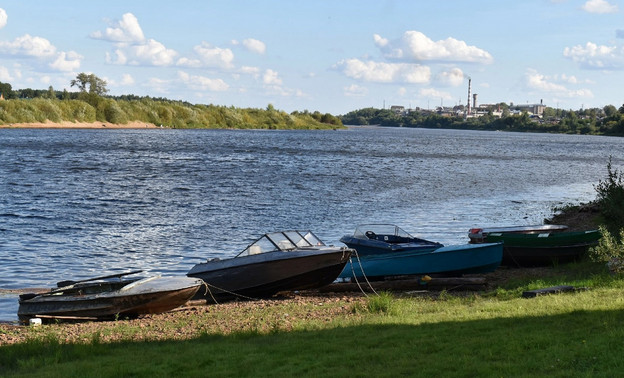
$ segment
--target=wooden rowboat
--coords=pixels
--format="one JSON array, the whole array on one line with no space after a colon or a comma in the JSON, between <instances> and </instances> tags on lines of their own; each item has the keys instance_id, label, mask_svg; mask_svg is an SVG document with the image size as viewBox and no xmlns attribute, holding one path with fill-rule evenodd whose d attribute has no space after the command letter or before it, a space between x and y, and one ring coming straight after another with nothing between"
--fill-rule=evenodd
<instances>
[{"instance_id":1,"label":"wooden rowboat","mask_svg":"<svg viewBox=\"0 0 624 378\"><path fill-rule=\"evenodd\" d=\"M531 266L550 265L574 261L582 257L590 247L597 245L601 235L598 230L588 230L590 231L568 232L547 232L528 234L502 233L500 232L489 233L485 239L488 242L504 242L502 265L526 267Z\"/></svg>"}]
</instances>

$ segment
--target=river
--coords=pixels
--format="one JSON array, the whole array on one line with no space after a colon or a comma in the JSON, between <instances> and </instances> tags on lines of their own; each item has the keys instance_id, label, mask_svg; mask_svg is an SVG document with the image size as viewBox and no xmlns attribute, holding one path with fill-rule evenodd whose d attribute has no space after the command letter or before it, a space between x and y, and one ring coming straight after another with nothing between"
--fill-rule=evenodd
<instances>
[{"instance_id":1,"label":"river","mask_svg":"<svg viewBox=\"0 0 624 378\"><path fill-rule=\"evenodd\" d=\"M77 279L143 268L146 274L183 275L195 264L208 258L233 256L261 233L282 229L311 229L328 244L340 244L339 237L352 232L357 224L374 222L395 223L417 236L447 244L466 244L469 227L539 224L558 206L595 199L594 185L606 176L606 163L611 155L615 169L623 165L624 138L590 136L369 127L351 127L347 130L310 131L137 129L133 130L80 130L0 129L0 288L48 287L63 279ZM0 293L0 320L16 320L17 296Z\"/></svg>"}]
</instances>

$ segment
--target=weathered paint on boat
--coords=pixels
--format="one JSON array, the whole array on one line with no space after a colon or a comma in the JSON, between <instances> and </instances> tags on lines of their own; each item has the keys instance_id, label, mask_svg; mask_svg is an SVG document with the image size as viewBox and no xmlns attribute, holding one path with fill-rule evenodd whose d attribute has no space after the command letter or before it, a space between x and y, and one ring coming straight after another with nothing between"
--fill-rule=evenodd
<instances>
[{"instance_id":1,"label":"weathered paint on boat","mask_svg":"<svg viewBox=\"0 0 624 378\"><path fill-rule=\"evenodd\" d=\"M184 277L166 277L157 276L138 280L128 280L113 282L104 281L100 282L80 283L61 288L55 289L47 293L28 295L22 295L18 311L18 316L22 322L38 315L49 317L69 317L106 319L121 316L133 317L141 315L165 312L180 306L193 297L203 283L201 280Z\"/></svg>"}]
</instances>

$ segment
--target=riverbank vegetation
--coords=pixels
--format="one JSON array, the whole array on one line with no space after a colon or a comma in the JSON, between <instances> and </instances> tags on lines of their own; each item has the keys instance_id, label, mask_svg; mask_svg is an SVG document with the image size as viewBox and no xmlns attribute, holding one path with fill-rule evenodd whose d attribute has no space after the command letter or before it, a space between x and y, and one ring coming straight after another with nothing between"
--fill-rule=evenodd
<instances>
[{"instance_id":1,"label":"riverbank vegetation","mask_svg":"<svg viewBox=\"0 0 624 378\"><path fill-rule=\"evenodd\" d=\"M526 112L513 113L509 110L510 106L502 102L478 117L467 118L463 117L463 107L458 107L454 113L445 113L435 110L431 111L422 109L405 112L399 112L389 109L366 108L350 112L340 117L344 125L374 125L400 127L413 127L443 129L459 129L501 131L585 134L624 136L624 105L617 110L612 104L601 108L587 109L578 111L557 109L546 107L540 117L530 115ZM494 116L494 111L500 111L501 116Z\"/></svg>"},{"instance_id":2,"label":"riverbank vegetation","mask_svg":"<svg viewBox=\"0 0 624 378\"><path fill-rule=\"evenodd\" d=\"M96 76L81 73L72 82L72 86L77 86L80 92L56 91L51 87L46 91L29 89L13 91L10 85L0 82L0 91L5 99L0 102L0 124L59 122L67 121L74 122L109 122L115 124L125 124L129 122L139 121L165 127L178 128L231 128L254 129L334 129L343 127L339 118L327 113L305 111L288 113L275 109L270 103L265 109L228 107L224 106L191 104L187 102L170 100L162 98L140 97L132 95L118 96L107 96L106 82Z\"/></svg>"}]
</instances>

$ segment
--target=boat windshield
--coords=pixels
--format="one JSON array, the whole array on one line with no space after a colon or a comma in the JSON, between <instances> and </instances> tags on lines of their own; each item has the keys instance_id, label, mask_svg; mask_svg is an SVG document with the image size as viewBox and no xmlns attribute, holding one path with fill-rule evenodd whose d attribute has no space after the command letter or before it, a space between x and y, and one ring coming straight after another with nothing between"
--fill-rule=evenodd
<instances>
[{"instance_id":1,"label":"boat windshield","mask_svg":"<svg viewBox=\"0 0 624 378\"><path fill-rule=\"evenodd\" d=\"M413 236L408 233L398 226L390 224L366 224L357 226L353 236L356 238L368 239L367 233L371 235L371 232L376 235L392 235L401 237L406 238L413 238Z\"/></svg>"},{"instance_id":2,"label":"boat windshield","mask_svg":"<svg viewBox=\"0 0 624 378\"><path fill-rule=\"evenodd\" d=\"M281 232L276 232L268 233L264 235L250 245L237 256L255 255L255 254L279 251L291 251L299 248L303 248L315 246L323 246L324 244L317 236L310 231L285 231Z\"/></svg>"}]
</instances>

